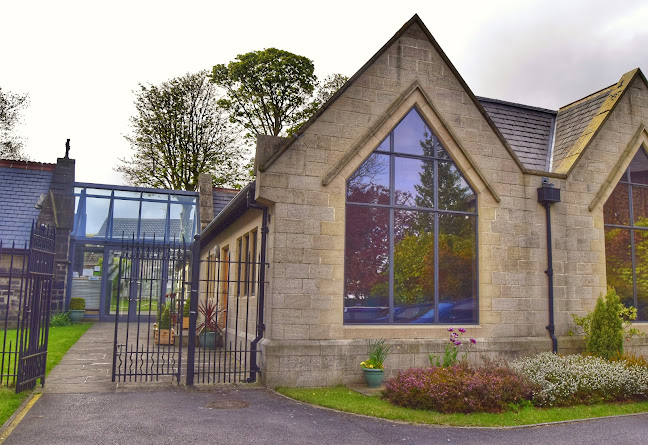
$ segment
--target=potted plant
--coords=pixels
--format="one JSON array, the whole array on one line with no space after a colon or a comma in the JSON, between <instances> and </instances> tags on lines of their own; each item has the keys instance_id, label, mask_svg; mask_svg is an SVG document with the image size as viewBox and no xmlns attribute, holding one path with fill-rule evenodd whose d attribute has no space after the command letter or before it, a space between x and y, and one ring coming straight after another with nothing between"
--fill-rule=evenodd
<instances>
[{"instance_id":1,"label":"potted plant","mask_svg":"<svg viewBox=\"0 0 648 445\"><path fill-rule=\"evenodd\" d=\"M167 305L163 305L160 312L160 317L156 328L154 332L154 340L156 344L161 345L174 345L174 330L171 325L171 308Z\"/></svg>"},{"instance_id":2,"label":"potted plant","mask_svg":"<svg viewBox=\"0 0 648 445\"><path fill-rule=\"evenodd\" d=\"M216 305L212 300L208 299L206 301L200 302L198 309L200 314L204 317L203 321L198 324L197 328L200 332L199 339L202 346L207 349L214 349L216 346L218 338L221 332L221 330L217 322L218 314L224 310L219 310Z\"/></svg>"},{"instance_id":3,"label":"potted plant","mask_svg":"<svg viewBox=\"0 0 648 445\"><path fill-rule=\"evenodd\" d=\"M366 385L370 388L377 388L382 384L384 377L384 361L390 352L390 348L384 339L380 339L376 340L368 340L368 352L369 358L361 363L362 368Z\"/></svg>"},{"instance_id":4,"label":"potted plant","mask_svg":"<svg viewBox=\"0 0 648 445\"><path fill-rule=\"evenodd\" d=\"M70 319L74 322L81 322L85 313L85 306L86 302L84 298L76 297L71 297L70 300L68 309L70 314Z\"/></svg>"}]
</instances>

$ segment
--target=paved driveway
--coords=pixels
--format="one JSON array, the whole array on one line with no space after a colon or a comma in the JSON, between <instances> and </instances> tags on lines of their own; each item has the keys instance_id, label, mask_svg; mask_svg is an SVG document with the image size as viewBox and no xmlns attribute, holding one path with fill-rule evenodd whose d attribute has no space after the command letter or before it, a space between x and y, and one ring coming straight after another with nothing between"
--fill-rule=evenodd
<instances>
[{"instance_id":1,"label":"paved driveway","mask_svg":"<svg viewBox=\"0 0 648 445\"><path fill-rule=\"evenodd\" d=\"M542 444L644 444L648 435L648 415L621 417L539 427L504 429L459 428L411 425L340 413L294 402L265 389L220 388L208 391L181 389L171 390L167 388L161 391L70 394L43 394L4 444L207 444L379 444Z\"/></svg>"}]
</instances>

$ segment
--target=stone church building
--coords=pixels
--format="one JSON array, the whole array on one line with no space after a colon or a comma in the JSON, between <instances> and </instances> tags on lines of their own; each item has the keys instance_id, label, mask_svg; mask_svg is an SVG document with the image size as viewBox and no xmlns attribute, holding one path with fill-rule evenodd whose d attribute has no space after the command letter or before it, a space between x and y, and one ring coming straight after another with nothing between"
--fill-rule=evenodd
<instances>
[{"instance_id":1,"label":"stone church building","mask_svg":"<svg viewBox=\"0 0 648 445\"><path fill-rule=\"evenodd\" d=\"M386 338L393 347L385 367L392 376L397 370L428 365L428 353L441 353L447 344L449 327L464 327L477 344L466 350L474 360L483 354L512 357L556 349L562 353L576 351L583 344L569 332L574 329L571 314L585 314L610 284L616 288L624 303L638 308L637 328L648 332L648 222L648 83L639 68L621 76L618 82L555 111L475 96L417 15L413 17L292 138L258 137L256 157L256 181L245 188L211 221L204 219L200 255L265 255L264 331L259 365L266 385L329 385L361 380L359 363L366 358L366 339ZM631 346L646 352L646 340L634 340Z\"/></svg>"}]
</instances>

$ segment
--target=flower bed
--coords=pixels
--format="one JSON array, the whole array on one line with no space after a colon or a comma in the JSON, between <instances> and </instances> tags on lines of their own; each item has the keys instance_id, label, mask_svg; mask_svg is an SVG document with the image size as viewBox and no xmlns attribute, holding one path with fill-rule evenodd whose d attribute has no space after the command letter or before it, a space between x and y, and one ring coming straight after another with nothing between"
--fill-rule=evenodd
<instances>
[{"instance_id":1,"label":"flower bed","mask_svg":"<svg viewBox=\"0 0 648 445\"><path fill-rule=\"evenodd\" d=\"M398 373L398 376L387 381L384 397L395 405L417 409L425 409L445 413L500 412L505 411L511 405L523 404L532 397L535 387L525 378L518 375L508 367L490 365L472 370L465 363L447 367L436 367L413 369Z\"/></svg>"},{"instance_id":2,"label":"flower bed","mask_svg":"<svg viewBox=\"0 0 648 445\"><path fill-rule=\"evenodd\" d=\"M572 355L563 357L552 353L543 353L536 356L515 361L510 365L514 370L527 377L542 388L534 394L533 401L536 406L566 406L582 403L595 403L605 401L620 401L648 399L648 368L639 364L631 364L624 360L611 362L602 358L590 356Z\"/></svg>"}]
</instances>

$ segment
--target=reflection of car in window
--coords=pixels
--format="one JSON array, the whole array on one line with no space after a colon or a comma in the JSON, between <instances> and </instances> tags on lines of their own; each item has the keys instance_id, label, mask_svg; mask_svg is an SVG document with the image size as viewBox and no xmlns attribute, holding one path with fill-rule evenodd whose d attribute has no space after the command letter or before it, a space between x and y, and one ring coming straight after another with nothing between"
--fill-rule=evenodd
<instances>
[{"instance_id":1,"label":"reflection of car in window","mask_svg":"<svg viewBox=\"0 0 648 445\"><path fill-rule=\"evenodd\" d=\"M439 323L445 324L464 323L473 323L476 318L476 302L472 299L465 299L460 301L444 302L439 302ZM423 303L414 305L394 306L394 323L400 323L431 324L435 323L435 314L434 305L430 303ZM389 312L388 307L370 307L357 306L344 308L344 323L373 323L384 324L389 323Z\"/></svg>"},{"instance_id":2,"label":"reflection of car in window","mask_svg":"<svg viewBox=\"0 0 648 445\"><path fill-rule=\"evenodd\" d=\"M388 307L367 307L358 306L354 307L344 307L344 323L367 323L371 322L376 323L386 323L380 320L388 320Z\"/></svg>"}]
</instances>

